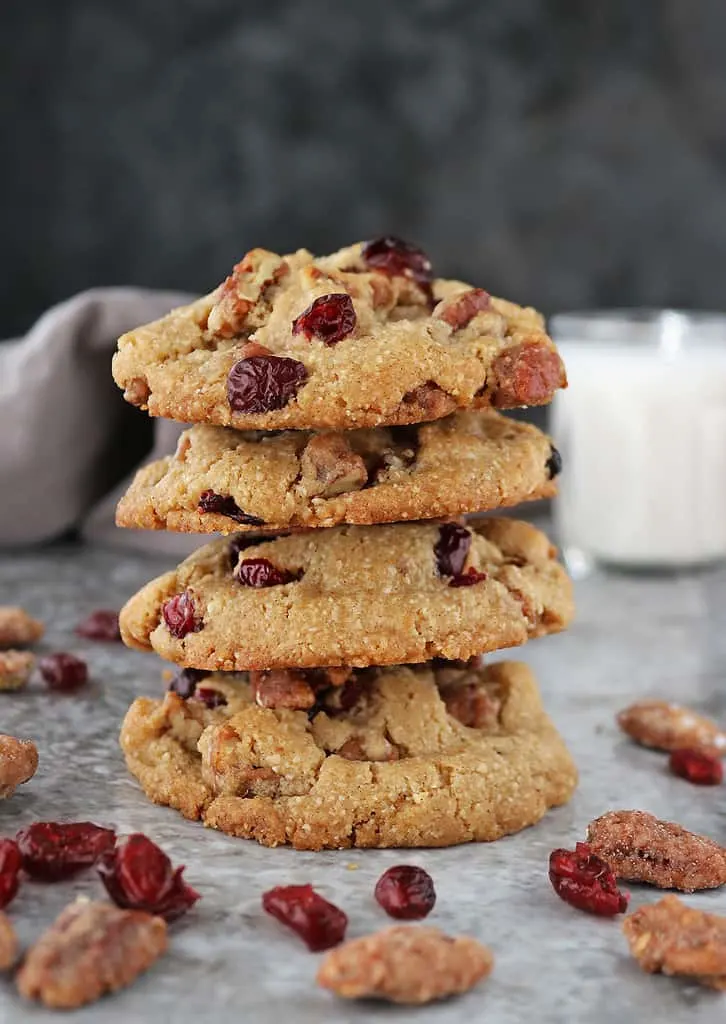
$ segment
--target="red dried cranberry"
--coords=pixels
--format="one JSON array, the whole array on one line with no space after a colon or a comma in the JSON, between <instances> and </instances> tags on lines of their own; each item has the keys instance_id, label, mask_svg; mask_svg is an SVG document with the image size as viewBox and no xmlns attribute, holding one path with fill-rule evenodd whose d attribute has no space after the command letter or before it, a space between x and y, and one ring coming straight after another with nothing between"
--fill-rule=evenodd
<instances>
[{"instance_id":1,"label":"red dried cranberry","mask_svg":"<svg viewBox=\"0 0 726 1024\"><path fill-rule=\"evenodd\" d=\"M239 523L245 525L258 526L264 523L263 519L249 514L241 510L233 498L229 496L219 494L210 489L202 492L198 505L198 511L205 513L215 513L230 518Z\"/></svg>"},{"instance_id":2,"label":"red dried cranberry","mask_svg":"<svg viewBox=\"0 0 726 1024\"><path fill-rule=\"evenodd\" d=\"M328 346L332 346L351 334L356 325L357 319L351 296L345 293L336 293L318 297L310 306L293 321L292 332L296 335L302 333L309 339L314 336L320 339Z\"/></svg>"},{"instance_id":3,"label":"red dried cranberry","mask_svg":"<svg viewBox=\"0 0 726 1024\"><path fill-rule=\"evenodd\" d=\"M56 881L66 878L95 863L101 855L114 846L116 839L115 831L87 822L66 823L36 822L18 832L16 837L22 858L24 871L32 877L46 881Z\"/></svg>"},{"instance_id":4,"label":"red dried cranberry","mask_svg":"<svg viewBox=\"0 0 726 1024\"><path fill-rule=\"evenodd\" d=\"M391 917L410 920L421 919L427 916L433 908L436 900L436 895L432 878L424 869L409 865L399 865L388 869L378 880L374 892L375 898L380 905Z\"/></svg>"},{"instance_id":5,"label":"red dried cranberry","mask_svg":"<svg viewBox=\"0 0 726 1024\"><path fill-rule=\"evenodd\" d=\"M307 370L301 362L287 357L265 356L253 356L239 360L229 372L227 383L227 394L230 407L234 412L245 413L261 413L280 409L288 404L308 378Z\"/></svg>"},{"instance_id":6,"label":"red dried cranberry","mask_svg":"<svg viewBox=\"0 0 726 1024\"><path fill-rule=\"evenodd\" d=\"M104 642L115 642L121 639L119 624L119 616L117 611L104 609L100 609L93 612L82 622L76 628L76 634L87 639Z\"/></svg>"},{"instance_id":7,"label":"red dried cranberry","mask_svg":"<svg viewBox=\"0 0 726 1024\"><path fill-rule=\"evenodd\" d=\"M168 690L175 693L184 700L191 698L196 691L197 683L210 674L208 671L186 668L177 673L169 684Z\"/></svg>"},{"instance_id":8,"label":"red dried cranberry","mask_svg":"<svg viewBox=\"0 0 726 1024\"><path fill-rule=\"evenodd\" d=\"M418 283L431 299L432 295L430 283L432 279L432 264L423 250L393 236L385 236L363 243L362 256L368 267L390 275L402 275Z\"/></svg>"},{"instance_id":9,"label":"red dried cranberry","mask_svg":"<svg viewBox=\"0 0 726 1024\"><path fill-rule=\"evenodd\" d=\"M303 574L302 570L295 572L278 568L266 558L253 558L241 560L235 573L235 578L243 585L256 588L264 588L281 585L300 580Z\"/></svg>"},{"instance_id":10,"label":"red dried cranberry","mask_svg":"<svg viewBox=\"0 0 726 1024\"><path fill-rule=\"evenodd\" d=\"M559 475L563 466L562 457L559 451L552 444L550 447L550 455L545 464L545 466L548 472L549 479L552 479Z\"/></svg>"},{"instance_id":11,"label":"red dried cranberry","mask_svg":"<svg viewBox=\"0 0 726 1024\"><path fill-rule=\"evenodd\" d=\"M19 887L19 875L22 865L22 858L18 845L14 840L6 839L0 839L0 910L4 908L14 899Z\"/></svg>"},{"instance_id":12,"label":"red dried cranberry","mask_svg":"<svg viewBox=\"0 0 726 1024\"><path fill-rule=\"evenodd\" d=\"M173 637L182 639L191 632L196 632L202 629L203 623L197 619L193 596L186 591L171 598L164 603L162 613L166 626Z\"/></svg>"},{"instance_id":13,"label":"red dried cranberry","mask_svg":"<svg viewBox=\"0 0 726 1024\"><path fill-rule=\"evenodd\" d=\"M344 938L348 920L346 914L314 891L311 884L303 885L278 886L263 894L262 904L265 911L290 928L301 937L311 951L316 952L328 949L340 943Z\"/></svg>"},{"instance_id":14,"label":"red dried cranberry","mask_svg":"<svg viewBox=\"0 0 726 1024\"><path fill-rule=\"evenodd\" d=\"M458 577L462 574L464 566L471 544L471 532L465 527L456 523L444 523L439 528L439 539L434 546L434 552L439 573L444 576Z\"/></svg>"},{"instance_id":15,"label":"red dried cranberry","mask_svg":"<svg viewBox=\"0 0 726 1024\"><path fill-rule=\"evenodd\" d=\"M481 572L471 567L465 572L457 575L451 578L448 585L455 588L472 586L486 580L487 576L486 572Z\"/></svg>"},{"instance_id":16,"label":"red dried cranberry","mask_svg":"<svg viewBox=\"0 0 726 1024\"><path fill-rule=\"evenodd\" d=\"M719 785L723 780L723 767L720 759L707 751L697 748L679 748L671 752L669 760L669 767L674 774L687 780L697 785Z\"/></svg>"},{"instance_id":17,"label":"red dried cranberry","mask_svg":"<svg viewBox=\"0 0 726 1024\"><path fill-rule=\"evenodd\" d=\"M181 916L201 897L182 877L184 867L173 868L170 859L161 849L143 834L132 834L115 848L106 851L96 867L110 898L121 908L145 911L171 921Z\"/></svg>"},{"instance_id":18,"label":"red dried cranberry","mask_svg":"<svg viewBox=\"0 0 726 1024\"><path fill-rule=\"evenodd\" d=\"M68 691L73 690L85 684L88 679L88 669L85 661L70 653L59 652L43 657L39 662L39 669L44 680L51 689L61 691Z\"/></svg>"},{"instance_id":19,"label":"red dried cranberry","mask_svg":"<svg viewBox=\"0 0 726 1024\"><path fill-rule=\"evenodd\" d=\"M630 895L618 889L615 875L601 858L591 852L589 844L577 842L575 851L557 849L550 854L549 867L549 877L555 891L561 899L579 909L601 916L613 916L626 911Z\"/></svg>"},{"instance_id":20,"label":"red dried cranberry","mask_svg":"<svg viewBox=\"0 0 726 1024\"><path fill-rule=\"evenodd\" d=\"M207 708L212 709L217 707L226 705L228 703L227 699L223 693L210 687L198 687L193 698L203 702Z\"/></svg>"}]
</instances>

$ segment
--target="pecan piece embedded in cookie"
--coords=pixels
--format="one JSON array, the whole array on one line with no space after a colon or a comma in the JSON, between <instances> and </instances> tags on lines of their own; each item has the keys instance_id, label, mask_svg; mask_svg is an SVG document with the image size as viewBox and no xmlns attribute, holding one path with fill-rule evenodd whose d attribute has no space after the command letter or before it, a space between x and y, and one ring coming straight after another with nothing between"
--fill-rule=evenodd
<instances>
[{"instance_id":1,"label":"pecan piece embedded in cookie","mask_svg":"<svg viewBox=\"0 0 726 1024\"><path fill-rule=\"evenodd\" d=\"M644 906L627 917L622 926L632 954L645 972L686 976L708 987L726 990L726 918L688 907L677 896L669 895L654 904Z\"/></svg>"},{"instance_id":2,"label":"pecan piece embedded in cookie","mask_svg":"<svg viewBox=\"0 0 726 1024\"><path fill-rule=\"evenodd\" d=\"M303 671L292 669L276 669L270 671L250 673L250 683L257 703L264 708L308 709L315 705L315 690L307 681Z\"/></svg>"},{"instance_id":3,"label":"pecan piece embedded in cookie","mask_svg":"<svg viewBox=\"0 0 726 1024\"><path fill-rule=\"evenodd\" d=\"M43 636L44 628L43 624L29 615L22 608L15 606L0 606L0 649L4 648L23 647L33 644Z\"/></svg>"},{"instance_id":4,"label":"pecan piece embedded in cookie","mask_svg":"<svg viewBox=\"0 0 726 1024\"><path fill-rule=\"evenodd\" d=\"M708 838L689 831L675 823L661 820L646 812L622 810L609 812L596 819L588 826L587 840L593 852L605 860L618 879L647 883L662 888L671 888L689 892L702 889L718 887L726 883L726 848Z\"/></svg>"},{"instance_id":5,"label":"pecan piece embedded in cookie","mask_svg":"<svg viewBox=\"0 0 726 1024\"><path fill-rule=\"evenodd\" d=\"M0 650L0 691L18 690L24 688L28 682L35 663L35 656L29 652L7 649L9 650Z\"/></svg>"},{"instance_id":6,"label":"pecan piece embedded in cookie","mask_svg":"<svg viewBox=\"0 0 726 1024\"><path fill-rule=\"evenodd\" d=\"M143 912L123 910L108 903L77 901L66 908L28 953L16 979L18 989L25 998L39 1000L50 1008L73 1009L95 1001L105 994L126 986L154 963L167 948L167 930L165 920Z\"/></svg>"},{"instance_id":7,"label":"pecan piece embedded in cookie","mask_svg":"<svg viewBox=\"0 0 726 1024\"><path fill-rule=\"evenodd\" d=\"M363 458L354 451L344 435L333 433L314 434L303 451L300 460L300 477L298 488L306 497L319 497L328 498L364 487L368 480L368 472Z\"/></svg>"},{"instance_id":8,"label":"pecan piece embedded in cookie","mask_svg":"<svg viewBox=\"0 0 726 1024\"><path fill-rule=\"evenodd\" d=\"M27 740L21 740L8 735L0 734L0 798L10 797L17 786L28 781L34 775L38 765L38 753L35 744Z\"/></svg>"},{"instance_id":9,"label":"pecan piece embedded in cookie","mask_svg":"<svg viewBox=\"0 0 726 1024\"><path fill-rule=\"evenodd\" d=\"M631 705L617 714L617 722L621 729L638 743L656 749L668 751L685 748L707 748L723 756L726 752L726 733L712 720L678 704L659 700L644 700Z\"/></svg>"},{"instance_id":10,"label":"pecan piece embedded in cookie","mask_svg":"<svg viewBox=\"0 0 726 1024\"><path fill-rule=\"evenodd\" d=\"M468 991L491 972L494 960L491 951L473 938L465 937L452 938L436 928L421 926L394 926L378 933L350 941L328 953L320 967L317 976L317 983L344 998L379 998L396 1003L418 1005Z\"/></svg>"},{"instance_id":11,"label":"pecan piece embedded in cookie","mask_svg":"<svg viewBox=\"0 0 726 1024\"><path fill-rule=\"evenodd\" d=\"M255 315L255 307L262 297L266 288L280 280L287 271L287 265L281 257L274 253L258 248L249 251L234 268L221 287L217 301L208 314L207 326L212 335L228 338L241 334L246 328L250 330L264 322L264 316Z\"/></svg>"}]
</instances>

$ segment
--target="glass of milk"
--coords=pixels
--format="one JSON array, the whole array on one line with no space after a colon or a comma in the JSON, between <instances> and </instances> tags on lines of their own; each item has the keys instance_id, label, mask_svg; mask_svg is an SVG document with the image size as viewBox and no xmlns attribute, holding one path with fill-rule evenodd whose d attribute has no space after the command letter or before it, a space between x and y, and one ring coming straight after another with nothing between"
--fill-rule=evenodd
<instances>
[{"instance_id":1,"label":"glass of milk","mask_svg":"<svg viewBox=\"0 0 726 1024\"><path fill-rule=\"evenodd\" d=\"M680 570L708 565L726 558L726 315L653 310L565 313L553 317L549 325L566 365L570 387L555 397L551 430L564 462L559 495L555 502L556 525L565 558L573 576L585 575L595 563L631 570Z\"/></svg>"}]
</instances>

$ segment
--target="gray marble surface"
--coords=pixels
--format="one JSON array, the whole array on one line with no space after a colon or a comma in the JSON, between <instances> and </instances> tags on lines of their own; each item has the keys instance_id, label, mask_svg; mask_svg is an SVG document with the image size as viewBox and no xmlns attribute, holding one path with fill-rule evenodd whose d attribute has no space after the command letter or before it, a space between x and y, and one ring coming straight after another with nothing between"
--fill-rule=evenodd
<instances>
[{"instance_id":1,"label":"gray marble surface","mask_svg":"<svg viewBox=\"0 0 726 1024\"><path fill-rule=\"evenodd\" d=\"M119 646L78 642L71 629L89 609L119 604L165 564L116 552L66 547L0 558L0 603L21 603L49 624L43 650L72 649L88 657L93 682L75 696L50 695L38 682L19 695L0 695L0 728L37 740L41 761L37 778L0 806L0 834L12 835L17 828L36 819L92 819L123 831L144 830L186 867L189 880L204 894L196 909L173 926L170 953L134 987L63 1020L134 1021L252 1021L263 1024L284 1018L304 1024L343 1024L387 1018L428 1021L486 1020L491 1023L587 1021L602 1024L647 1019L698 1024L723 1018L724 997L671 979L642 975L629 957L618 924L576 912L557 899L547 882L547 857L553 846L573 844L593 816L615 807L640 807L723 840L726 826L722 789L699 789L668 775L663 757L625 743L612 724L615 711L638 695L654 694L684 700L726 720L726 636L722 611L726 595L726 570L691 576L639 579L618 575L596 576L577 585L579 617L569 634L532 643L522 653L539 674L547 705L571 747L581 771L581 785L571 804L550 814L538 827L499 843L435 851L298 853L285 849L269 850L207 831L168 810L151 806L126 772L115 739L125 709L136 694L159 693L159 661ZM423 864L435 878L439 899L429 921L451 931L476 935L496 950L496 968L490 980L462 999L417 1010L340 1003L313 984L318 958L260 910L260 893L277 883L310 881L349 913L351 936L361 935L388 923L372 899L374 882L385 867L402 861ZM77 894L101 895L101 889L92 872L55 887L27 883L12 906L12 916L26 944ZM51 1014L20 1002L10 982L0 982L0 1023L51 1020ZM726 914L726 892L687 897L691 904ZM635 888L632 906L655 899L654 891Z\"/></svg>"}]
</instances>

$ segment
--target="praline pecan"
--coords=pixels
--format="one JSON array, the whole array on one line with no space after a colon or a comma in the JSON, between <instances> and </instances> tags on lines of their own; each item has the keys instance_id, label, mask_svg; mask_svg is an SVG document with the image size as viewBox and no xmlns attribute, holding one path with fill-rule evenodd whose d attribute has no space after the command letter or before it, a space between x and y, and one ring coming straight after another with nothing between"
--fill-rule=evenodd
<instances>
[{"instance_id":1,"label":"praline pecan","mask_svg":"<svg viewBox=\"0 0 726 1024\"><path fill-rule=\"evenodd\" d=\"M726 990L726 918L688 907L676 896L669 894L656 903L642 907L627 917L622 924L631 952L645 972L687 976L708 987Z\"/></svg>"},{"instance_id":2,"label":"praline pecan","mask_svg":"<svg viewBox=\"0 0 726 1024\"><path fill-rule=\"evenodd\" d=\"M449 714L465 726L482 730L491 730L497 726L502 705L501 696L495 692L491 686L481 682L473 682L462 685L448 687L441 689L441 697Z\"/></svg>"},{"instance_id":3,"label":"praline pecan","mask_svg":"<svg viewBox=\"0 0 726 1024\"><path fill-rule=\"evenodd\" d=\"M722 755L726 754L726 733L712 720L678 704L660 700L643 700L631 705L617 714L617 723L624 732L637 742L645 746L666 751L683 748L703 747Z\"/></svg>"},{"instance_id":4,"label":"praline pecan","mask_svg":"<svg viewBox=\"0 0 726 1024\"><path fill-rule=\"evenodd\" d=\"M363 488L369 479L366 465L362 457L354 451L343 434L337 433L323 433L314 435L303 450L300 460L299 490L307 497L330 497Z\"/></svg>"},{"instance_id":5,"label":"praline pecan","mask_svg":"<svg viewBox=\"0 0 726 1024\"><path fill-rule=\"evenodd\" d=\"M350 941L329 952L320 966L317 976L318 984L344 998L380 998L396 1003L418 1005L466 992L492 971L493 956L490 950L474 939L467 937L451 937L435 928L423 926L395 926L372 935Z\"/></svg>"},{"instance_id":6,"label":"praline pecan","mask_svg":"<svg viewBox=\"0 0 726 1024\"><path fill-rule=\"evenodd\" d=\"M490 375L492 384L487 380L486 388L491 391L491 402L494 407L508 408L548 402L558 388L566 386L566 378L564 368L558 353L542 342L532 341L522 343L504 351L494 361Z\"/></svg>"},{"instance_id":7,"label":"praline pecan","mask_svg":"<svg viewBox=\"0 0 726 1024\"><path fill-rule=\"evenodd\" d=\"M301 670L291 669L275 669L266 671L251 671L249 677L256 703L265 708L307 709L313 707L316 699L314 687L307 681L305 673Z\"/></svg>"},{"instance_id":8,"label":"praline pecan","mask_svg":"<svg viewBox=\"0 0 726 1024\"><path fill-rule=\"evenodd\" d=\"M6 914L0 911L0 971L5 971L10 969L16 962L18 955L19 946L17 937L12 924Z\"/></svg>"},{"instance_id":9,"label":"praline pecan","mask_svg":"<svg viewBox=\"0 0 726 1024\"><path fill-rule=\"evenodd\" d=\"M456 331L464 327L479 313L490 309L491 297L485 290L478 288L472 288L458 295L440 302L433 313L435 317L444 321Z\"/></svg>"},{"instance_id":10,"label":"praline pecan","mask_svg":"<svg viewBox=\"0 0 726 1024\"><path fill-rule=\"evenodd\" d=\"M129 984L164 952L167 946L167 928L163 919L143 912L123 910L104 902L79 901L67 907L30 950L17 976L17 988L27 999L37 999L50 1008L71 1009L93 1002L108 992L113 992Z\"/></svg>"},{"instance_id":11,"label":"praline pecan","mask_svg":"<svg viewBox=\"0 0 726 1024\"><path fill-rule=\"evenodd\" d=\"M267 287L277 282L287 271L287 264L279 255L257 247L249 252L234 268L221 287L217 301L210 311L207 325L212 334L229 339L239 334L246 328L257 328L265 322L265 316L255 315L255 309Z\"/></svg>"},{"instance_id":12,"label":"praline pecan","mask_svg":"<svg viewBox=\"0 0 726 1024\"><path fill-rule=\"evenodd\" d=\"M11 796L17 786L27 781L34 775L38 765L38 753L35 744L30 741L18 739L9 735L0 734L0 798Z\"/></svg>"},{"instance_id":13,"label":"praline pecan","mask_svg":"<svg viewBox=\"0 0 726 1024\"><path fill-rule=\"evenodd\" d=\"M456 403L452 396L433 381L428 381L404 395L402 402L406 405L418 405L421 409L425 419L436 419L444 417L455 409Z\"/></svg>"},{"instance_id":14,"label":"praline pecan","mask_svg":"<svg viewBox=\"0 0 726 1024\"><path fill-rule=\"evenodd\" d=\"M702 889L718 887L726 883L726 849L711 839L689 831L675 823L661 820L646 812L635 810L610 811L591 822L587 831L587 840L592 850L608 864L618 879L646 883L662 888L671 888L689 892Z\"/></svg>"},{"instance_id":15,"label":"praline pecan","mask_svg":"<svg viewBox=\"0 0 726 1024\"><path fill-rule=\"evenodd\" d=\"M43 624L29 615L22 608L15 606L0 606L0 648L24 647L34 643L41 638L44 632Z\"/></svg>"},{"instance_id":16,"label":"praline pecan","mask_svg":"<svg viewBox=\"0 0 726 1024\"><path fill-rule=\"evenodd\" d=\"M18 690L26 686L35 663L35 656L29 652L14 650L0 650L0 691Z\"/></svg>"}]
</instances>

